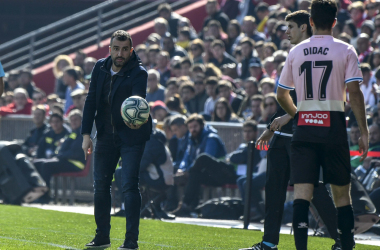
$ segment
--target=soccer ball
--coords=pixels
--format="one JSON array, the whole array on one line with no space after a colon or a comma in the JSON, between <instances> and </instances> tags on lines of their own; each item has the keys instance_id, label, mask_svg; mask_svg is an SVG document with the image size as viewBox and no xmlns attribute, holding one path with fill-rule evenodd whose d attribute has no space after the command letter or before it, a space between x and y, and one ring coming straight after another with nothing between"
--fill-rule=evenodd
<instances>
[{"instance_id":1,"label":"soccer ball","mask_svg":"<svg viewBox=\"0 0 380 250\"><path fill-rule=\"evenodd\" d=\"M131 124L138 125L145 123L148 120L150 111L149 105L145 99L141 97L137 96L131 96L124 101L121 106L121 115L124 121Z\"/></svg>"}]
</instances>

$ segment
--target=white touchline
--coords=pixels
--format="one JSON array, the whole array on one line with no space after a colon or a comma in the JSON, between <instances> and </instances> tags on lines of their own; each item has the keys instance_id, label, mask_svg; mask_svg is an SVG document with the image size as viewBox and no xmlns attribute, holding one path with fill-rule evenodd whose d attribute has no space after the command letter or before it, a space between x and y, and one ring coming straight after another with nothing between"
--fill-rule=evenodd
<instances>
[{"instance_id":1,"label":"white touchline","mask_svg":"<svg viewBox=\"0 0 380 250\"><path fill-rule=\"evenodd\" d=\"M69 246L61 245L52 243L40 242L27 240L19 239L15 238L7 237L0 236L0 238L11 240L19 241L24 242L39 244L41 244L57 247L65 249L74 250L79 250L81 249L71 247Z\"/></svg>"}]
</instances>

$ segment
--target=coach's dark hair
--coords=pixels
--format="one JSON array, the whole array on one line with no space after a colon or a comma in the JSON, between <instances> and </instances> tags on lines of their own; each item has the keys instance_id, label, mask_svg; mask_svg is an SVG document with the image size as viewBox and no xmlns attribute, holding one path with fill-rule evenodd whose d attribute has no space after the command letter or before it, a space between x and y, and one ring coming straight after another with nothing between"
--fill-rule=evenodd
<instances>
[{"instance_id":1,"label":"coach's dark hair","mask_svg":"<svg viewBox=\"0 0 380 250\"><path fill-rule=\"evenodd\" d=\"M243 123L243 128L246 127L250 127L256 132L258 128L257 126L257 122L254 120L248 120Z\"/></svg>"},{"instance_id":2,"label":"coach's dark hair","mask_svg":"<svg viewBox=\"0 0 380 250\"><path fill-rule=\"evenodd\" d=\"M110 45L112 45L113 40L115 39L120 41L124 41L128 40L130 41L130 45L131 47L133 46L132 39L129 33L123 30L118 30L114 32L111 37Z\"/></svg>"},{"instance_id":3,"label":"coach's dark hair","mask_svg":"<svg viewBox=\"0 0 380 250\"><path fill-rule=\"evenodd\" d=\"M54 117L57 118L62 122L63 122L63 116L61 114L57 113L54 113L50 115L49 122L51 122Z\"/></svg>"},{"instance_id":4,"label":"coach's dark hair","mask_svg":"<svg viewBox=\"0 0 380 250\"><path fill-rule=\"evenodd\" d=\"M195 121L197 122L203 127L205 123L205 121L202 115L195 113L191 115L187 118L187 119L185 123L187 125L191 122Z\"/></svg>"},{"instance_id":5,"label":"coach's dark hair","mask_svg":"<svg viewBox=\"0 0 380 250\"><path fill-rule=\"evenodd\" d=\"M323 30L331 30L336 17L338 8L336 3L335 0L312 0L311 7L311 17L313 20L316 29Z\"/></svg>"},{"instance_id":6,"label":"coach's dark hair","mask_svg":"<svg viewBox=\"0 0 380 250\"><path fill-rule=\"evenodd\" d=\"M312 35L312 31L309 20L310 16L310 15L307 11L303 10L299 10L301 11L297 11L290 13L292 14L287 15L285 19L287 22L292 21L296 23L298 27L299 27L304 24L308 25L307 26L307 34L310 38Z\"/></svg>"}]
</instances>

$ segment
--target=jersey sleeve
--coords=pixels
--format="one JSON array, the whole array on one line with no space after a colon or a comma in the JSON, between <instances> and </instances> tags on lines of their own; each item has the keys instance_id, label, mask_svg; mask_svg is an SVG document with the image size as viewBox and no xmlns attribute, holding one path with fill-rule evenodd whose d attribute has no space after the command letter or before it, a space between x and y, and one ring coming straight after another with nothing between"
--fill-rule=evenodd
<instances>
[{"instance_id":1,"label":"jersey sleeve","mask_svg":"<svg viewBox=\"0 0 380 250\"><path fill-rule=\"evenodd\" d=\"M292 71L292 65L291 54L293 53L290 53L287 58L280 77L278 87L280 87L288 90L292 90L294 89L294 85Z\"/></svg>"},{"instance_id":2,"label":"jersey sleeve","mask_svg":"<svg viewBox=\"0 0 380 250\"><path fill-rule=\"evenodd\" d=\"M346 63L345 80L345 84L346 84L353 81L359 81L359 82L363 81L363 78L362 73L360 69L358 58L356 52L352 46L348 49L347 61Z\"/></svg>"}]
</instances>

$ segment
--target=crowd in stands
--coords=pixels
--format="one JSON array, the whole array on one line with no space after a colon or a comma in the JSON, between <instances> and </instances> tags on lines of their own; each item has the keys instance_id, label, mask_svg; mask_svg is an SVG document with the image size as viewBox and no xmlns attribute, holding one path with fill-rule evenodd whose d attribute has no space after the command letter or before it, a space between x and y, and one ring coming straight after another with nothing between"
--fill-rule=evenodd
<instances>
[{"instance_id":1,"label":"crowd in stands","mask_svg":"<svg viewBox=\"0 0 380 250\"><path fill-rule=\"evenodd\" d=\"M189 19L173 12L169 4L161 4L157 11L159 17L154 20L154 32L148 36L143 44L134 44L134 49L148 73L147 99L151 108L151 114L158 124L163 124L164 139L156 129L154 139L168 146L174 167L174 187L169 188L166 205L166 211L175 211L176 215L189 216L199 204L201 185L220 186L227 184L242 184L247 162L247 142L258 138L258 124L268 124L278 108L275 94L279 78L289 51L292 47L288 39L285 17L293 11L309 9L310 0L253 1L249 0L208 0L206 6L207 16L204 20L202 29L197 33ZM42 159L63 156L56 149L61 139L77 129L75 125L57 127L64 117L70 117L82 110L90 82L92 69L97 60L78 50L73 59L66 55L59 55L54 59L55 93L46 95L44 91L36 87L31 70L11 71L6 73L4 94L0 98L0 115L21 114L33 114L36 127L24 144L25 150L31 156ZM333 37L354 45L359 57L359 66L363 73L361 88L364 94L370 131L370 148L374 151L380 151L379 87L380 83L380 3L373 0L359 1L339 0L338 5L337 25L333 28ZM209 125L206 121L241 123L244 139L241 146L232 152L226 152L224 144L216 129ZM266 152L257 152L255 159L255 169L259 185L255 185L255 197L259 197L265 182ZM357 150L359 132L347 93L346 113L347 125L350 129L350 145L352 150ZM362 165L353 157L353 168L361 167L365 171L369 169L371 160ZM261 198L254 198L254 206L258 215L263 213L259 205ZM184 186L184 197L178 197L177 188ZM159 163L150 162L156 166L165 163L167 159L160 159ZM148 171L149 163L144 163L143 171ZM45 115L49 120L49 126L44 123ZM47 143L52 147L50 151L45 149ZM164 175L159 171L159 179ZM145 173L142 178L146 183Z\"/></svg>"}]
</instances>

